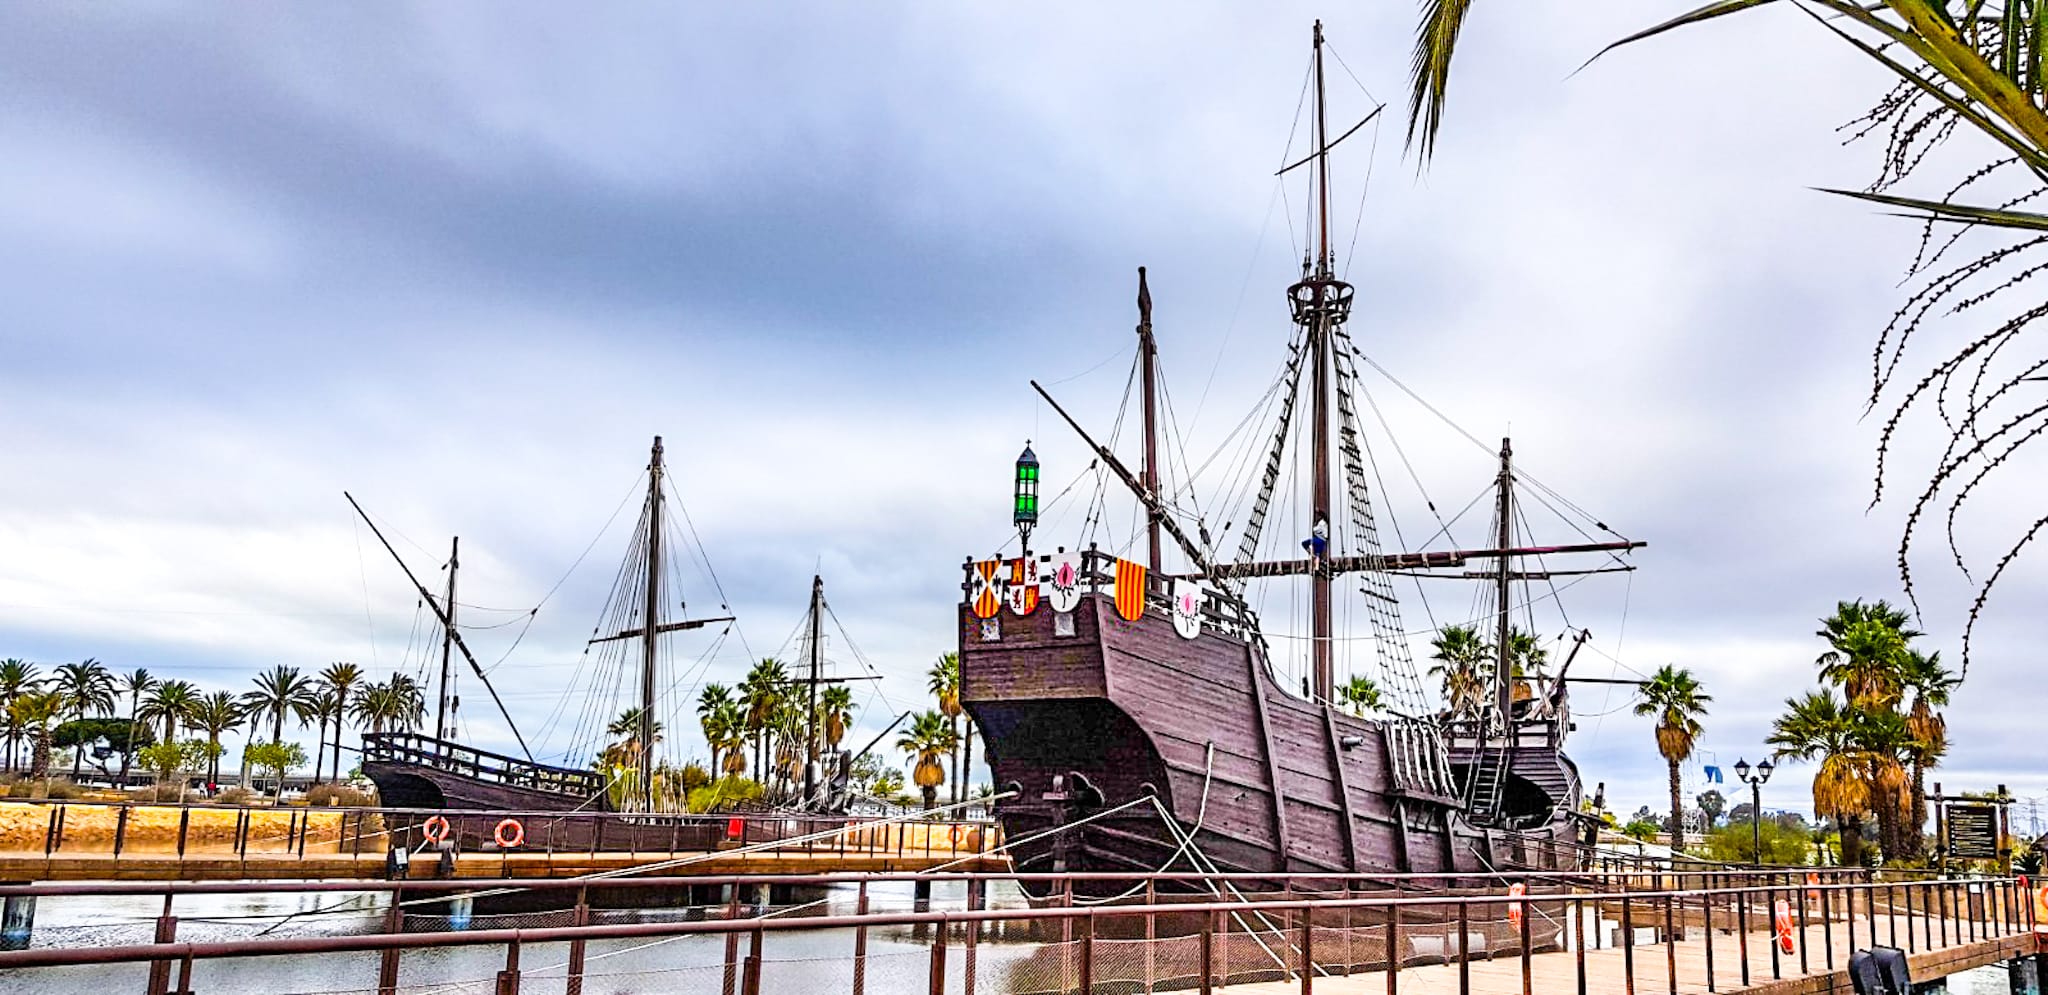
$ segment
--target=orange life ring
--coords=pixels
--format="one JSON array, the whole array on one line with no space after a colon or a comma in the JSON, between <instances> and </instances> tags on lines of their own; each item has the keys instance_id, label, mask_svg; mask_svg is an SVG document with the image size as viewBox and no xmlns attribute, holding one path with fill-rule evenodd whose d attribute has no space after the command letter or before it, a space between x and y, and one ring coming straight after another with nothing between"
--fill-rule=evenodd
<instances>
[{"instance_id":1,"label":"orange life ring","mask_svg":"<svg viewBox=\"0 0 2048 995\"><path fill-rule=\"evenodd\" d=\"M1805 877L1805 882L1808 886L1807 897L1810 901L1819 902L1821 895L1819 888L1820 880L1817 872L1808 872Z\"/></svg>"},{"instance_id":2,"label":"orange life ring","mask_svg":"<svg viewBox=\"0 0 2048 995\"><path fill-rule=\"evenodd\" d=\"M957 849L963 837L963 830L960 824L956 823L951 826L949 834L950 842L953 848Z\"/></svg>"},{"instance_id":3,"label":"orange life ring","mask_svg":"<svg viewBox=\"0 0 2048 995\"><path fill-rule=\"evenodd\" d=\"M1777 942L1782 952L1787 955L1795 953L1794 933L1795 923L1790 904L1787 900L1780 899L1775 901L1774 918L1775 934Z\"/></svg>"},{"instance_id":4,"label":"orange life ring","mask_svg":"<svg viewBox=\"0 0 2048 995\"><path fill-rule=\"evenodd\" d=\"M448 838L450 831L450 824L446 818L439 815L429 817L424 823L422 829L423 834L429 842L437 844L442 842Z\"/></svg>"},{"instance_id":5,"label":"orange life ring","mask_svg":"<svg viewBox=\"0 0 2048 995\"><path fill-rule=\"evenodd\" d=\"M515 819L507 818L497 824L494 830L494 839L501 849L514 849L523 846L525 840L525 836L522 825ZM510 832L509 838L507 834L508 827Z\"/></svg>"},{"instance_id":6,"label":"orange life ring","mask_svg":"<svg viewBox=\"0 0 2048 995\"><path fill-rule=\"evenodd\" d=\"M1515 900L1507 903L1507 917L1511 926L1520 929L1524 918L1524 903L1520 900L1526 893L1526 885L1520 882L1511 883L1508 889L1508 895Z\"/></svg>"}]
</instances>

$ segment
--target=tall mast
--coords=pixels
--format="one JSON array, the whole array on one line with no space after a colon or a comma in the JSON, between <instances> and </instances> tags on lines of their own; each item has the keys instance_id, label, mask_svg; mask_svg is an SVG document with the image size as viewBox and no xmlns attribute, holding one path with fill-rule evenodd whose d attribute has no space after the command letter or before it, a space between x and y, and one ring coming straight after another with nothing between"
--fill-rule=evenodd
<instances>
[{"instance_id":1,"label":"tall mast","mask_svg":"<svg viewBox=\"0 0 2048 995\"><path fill-rule=\"evenodd\" d=\"M449 705L449 689L451 653L453 647L457 606L456 601L456 576L459 565L459 537L452 538L445 598L445 618L443 649L440 668L435 733L436 740L446 740L446 722Z\"/></svg>"},{"instance_id":2,"label":"tall mast","mask_svg":"<svg viewBox=\"0 0 2048 995\"><path fill-rule=\"evenodd\" d=\"M809 617L810 629L807 726L807 748L805 774L805 803L816 797L817 767L820 756L820 745L818 715L818 691L821 677L823 593L822 576L814 575Z\"/></svg>"},{"instance_id":3,"label":"tall mast","mask_svg":"<svg viewBox=\"0 0 2048 995\"><path fill-rule=\"evenodd\" d=\"M1316 96L1315 140L1317 161L1318 248L1309 279L1303 282L1313 290L1308 319L1312 369L1311 428L1313 451L1311 527L1324 529L1326 542L1330 536L1331 477L1329 452L1331 339L1335 317L1334 300L1338 287L1331 270L1328 206L1329 176L1322 28L1319 19L1314 26L1314 65ZM1315 700L1327 703L1335 696L1332 657L1332 572L1318 568L1311 577L1313 684ZM1297 291L1297 321L1301 318ZM1344 287L1347 305L1349 289Z\"/></svg>"},{"instance_id":4,"label":"tall mast","mask_svg":"<svg viewBox=\"0 0 2048 995\"><path fill-rule=\"evenodd\" d=\"M1162 499L1156 449L1156 369L1157 349L1151 325L1151 300L1146 280L1146 268L1141 266L1138 270L1139 280L1138 294L1140 359L1142 371L1144 442L1143 484L1154 499L1148 504L1147 527L1150 571L1156 575L1162 571L1161 516Z\"/></svg>"},{"instance_id":5,"label":"tall mast","mask_svg":"<svg viewBox=\"0 0 2048 995\"><path fill-rule=\"evenodd\" d=\"M1512 655L1509 642L1511 627L1510 584L1515 558L1503 555L1498 560L1496 575L1497 618L1496 633L1496 705L1505 735L1512 728L1511 717L1513 677L1511 671ZM1513 513L1511 447L1509 439L1504 438L1500 452L1500 468L1498 480L1497 512L1499 519L1497 540L1500 549L1506 550L1512 547L1512 517Z\"/></svg>"},{"instance_id":6,"label":"tall mast","mask_svg":"<svg viewBox=\"0 0 2048 995\"><path fill-rule=\"evenodd\" d=\"M660 610L663 447L661 436L655 436L653 442L649 468L648 531L645 602L643 624L643 665L639 722L639 775L645 811L654 811L653 763L654 721L658 636L661 629Z\"/></svg>"}]
</instances>

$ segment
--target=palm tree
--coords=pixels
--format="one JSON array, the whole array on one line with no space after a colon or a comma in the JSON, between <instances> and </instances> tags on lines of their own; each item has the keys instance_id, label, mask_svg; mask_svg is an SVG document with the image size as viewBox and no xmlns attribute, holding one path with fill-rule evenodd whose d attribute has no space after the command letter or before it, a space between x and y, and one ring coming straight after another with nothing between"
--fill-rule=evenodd
<instances>
[{"instance_id":1,"label":"palm tree","mask_svg":"<svg viewBox=\"0 0 2048 995\"><path fill-rule=\"evenodd\" d=\"M1870 806L1872 794L1867 765L1856 741L1856 712L1827 688L1786 700L1787 712L1774 721L1772 734L1766 741L1775 748L1775 756L1820 763L1811 786L1816 814L1832 815L1840 827L1843 865L1861 866L1862 815Z\"/></svg>"},{"instance_id":2,"label":"palm tree","mask_svg":"<svg viewBox=\"0 0 2048 995\"><path fill-rule=\"evenodd\" d=\"M712 752L712 767L719 770L722 766L718 741L723 738L726 731L717 721L723 710L733 702L731 689L720 683L712 682L706 684L700 691L697 703L697 712L701 730Z\"/></svg>"},{"instance_id":3,"label":"palm tree","mask_svg":"<svg viewBox=\"0 0 2048 995\"><path fill-rule=\"evenodd\" d=\"M49 788L51 749L51 721L63 714L66 706L62 694L54 690L37 689L24 692L16 697L10 705L10 715L13 721L31 733L32 750L29 779L43 781L43 790L46 796Z\"/></svg>"},{"instance_id":4,"label":"palm tree","mask_svg":"<svg viewBox=\"0 0 2048 995\"><path fill-rule=\"evenodd\" d=\"M915 717L910 727L899 736L896 745L914 760L913 781L922 791L925 810L937 808L937 787L945 782L946 770L943 760L956 746L952 723L939 711L926 711Z\"/></svg>"},{"instance_id":5,"label":"palm tree","mask_svg":"<svg viewBox=\"0 0 2048 995\"><path fill-rule=\"evenodd\" d=\"M959 719L963 712L961 700L961 680L958 653L948 652L940 655L928 672L928 689L936 697L939 712L946 717L952 728L956 745L952 761L953 787L951 801L961 801L961 758L958 751L961 741Z\"/></svg>"},{"instance_id":6,"label":"palm tree","mask_svg":"<svg viewBox=\"0 0 2048 995\"><path fill-rule=\"evenodd\" d=\"M1639 699L1633 710L1637 716L1656 716L1655 733L1658 751L1667 762L1671 809L1671 850L1675 856L1683 852L1683 817L1680 764L1690 757L1698 737L1704 729L1698 719L1707 714L1706 704L1711 701L1690 671L1666 664L1638 689Z\"/></svg>"},{"instance_id":7,"label":"palm tree","mask_svg":"<svg viewBox=\"0 0 2048 995\"><path fill-rule=\"evenodd\" d=\"M110 714L115 707L114 677L97 659L89 658L81 662L58 665L53 676L53 689L60 697L63 712L70 714L74 721L82 721L89 714ZM81 743L73 752L72 776L76 780L86 747Z\"/></svg>"},{"instance_id":8,"label":"palm tree","mask_svg":"<svg viewBox=\"0 0 2048 995\"><path fill-rule=\"evenodd\" d=\"M17 658L0 660L0 716L7 719L6 737L7 751L5 770L11 773L16 769L16 760L21 740L26 729L13 721L8 708L22 695L41 687L42 679L34 664Z\"/></svg>"},{"instance_id":9,"label":"palm tree","mask_svg":"<svg viewBox=\"0 0 2048 995\"><path fill-rule=\"evenodd\" d=\"M745 716L738 703L728 700L714 701L711 710L700 713L700 724L712 754L714 768L725 776L738 776L747 770Z\"/></svg>"},{"instance_id":10,"label":"palm tree","mask_svg":"<svg viewBox=\"0 0 2048 995\"><path fill-rule=\"evenodd\" d=\"M271 725L270 742L281 742L287 715L301 724L312 715L315 707L315 690L313 681L303 676L297 668L279 665L255 678L256 690L243 693L241 701L251 719L269 718Z\"/></svg>"},{"instance_id":11,"label":"palm tree","mask_svg":"<svg viewBox=\"0 0 2048 995\"><path fill-rule=\"evenodd\" d=\"M1431 659L1437 661L1428 672L1441 680L1444 697L1453 717L1478 714L1485 693L1482 667L1490 654L1489 648L1479 637L1476 630L1470 626L1454 625L1443 628L1431 641L1432 650Z\"/></svg>"},{"instance_id":12,"label":"palm tree","mask_svg":"<svg viewBox=\"0 0 2048 995\"><path fill-rule=\"evenodd\" d=\"M1381 707L1382 695L1380 690L1370 678L1354 674L1349 681L1338 689L1338 697L1357 715L1362 716Z\"/></svg>"},{"instance_id":13,"label":"palm tree","mask_svg":"<svg viewBox=\"0 0 2048 995\"><path fill-rule=\"evenodd\" d=\"M194 710L202 699L197 687L186 681L174 679L159 683L152 688L137 715L145 722L161 722L163 731L160 742L174 742L177 724L189 724Z\"/></svg>"},{"instance_id":14,"label":"palm tree","mask_svg":"<svg viewBox=\"0 0 2048 995\"><path fill-rule=\"evenodd\" d=\"M1522 631L1518 627L1510 626L1507 641L1510 666L1510 677L1513 682L1513 696L1517 701L1531 696L1530 682L1546 680L1548 653L1533 634ZM1490 655L1497 655L1498 650L1489 646Z\"/></svg>"},{"instance_id":15,"label":"palm tree","mask_svg":"<svg viewBox=\"0 0 2048 995\"><path fill-rule=\"evenodd\" d=\"M1925 770L1936 765L1947 752L1946 725L1940 710L1948 705L1954 688L1961 682L1940 663L1940 653L1924 654L1916 650L1909 650L1902 672L1902 681L1913 694L1911 709L1906 718L1914 743L1911 756L1912 773L1910 814L1912 853L1917 854L1924 852L1923 832L1927 819L1925 781Z\"/></svg>"},{"instance_id":16,"label":"palm tree","mask_svg":"<svg viewBox=\"0 0 2048 995\"><path fill-rule=\"evenodd\" d=\"M602 752L601 761L608 767L622 767L638 769L643 752L651 752L653 745L662 742L662 723L657 720L651 724L652 744L641 744L640 739L642 708L635 706L624 711L606 727L605 734L614 740Z\"/></svg>"},{"instance_id":17,"label":"palm tree","mask_svg":"<svg viewBox=\"0 0 2048 995\"><path fill-rule=\"evenodd\" d=\"M821 691L819 721L826 749L837 750L850 724L853 705L853 696L851 690L843 685L836 685Z\"/></svg>"},{"instance_id":18,"label":"palm tree","mask_svg":"<svg viewBox=\"0 0 2048 995\"><path fill-rule=\"evenodd\" d=\"M767 774L767 743L775 710L783 698L788 679L784 663L771 657L762 659L752 667L739 686L739 700L745 711L745 730L755 740L755 780L765 783Z\"/></svg>"},{"instance_id":19,"label":"palm tree","mask_svg":"<svg viewBox=\"0 0 2048 995\"><path fill-rule=\"evenodd\" d=\"M1914 802L1905 796L1906 772L1900 757L1911 757L1913 743L1910 725L1898 710L1908 688L1907 671L1916 665L1909 641L1920 634L1908 627L1909 617L1882 600L1869 604L1859 601L1839 602L1834 614L1822 619L1817 635L1828 641L1829 649L1818 657L1821 678L1842 688L1849 707L1857 713L1855 726L1870 779L1870 804L1878 823L1878 842L1887 861L1917 850L1918 826L1913 827L1909 846L1907 824Z\"/></svg>"},{"instance_id":20,"label":"palm tree","mask_svg":"<svg viewBox=\"0 0 2048 995\"><path fill-rule=\"evenodd\" d=\"M128 718L131 731L129 738L133 738L132 730L137 720L141 696L154 688L158 683L146 669L138 668L119 679L119 689L130 697L130 710ZM125 789L134 751L131 749L123 752L119 776L119 782Z\"/></svg>"},{"instance_id":21,"label":"palm tree","mask_svg":"<svg viewBox=\"0 0 2048 995\"><path fill-rule=\"evenodd\" d=\"M218 784L219 770L220 741L223 734L239 727L244 717L243 710L233 695L225 691L218 691L194 701L187 715L188 727L207 734L209 749L208 782Z\"/></svg>"},{"instance_id":22,"label":"palm tree","mask_svg":"<svg viewBox=\"0 0 2048 995\"><path fill-rule=\"evenodd\" d=\"M333 662L321 671L318 681L326 690L322 719L323 731L327 719L332 719L335 729L333 744L333 777L338 780L342 761L343 735L349 702L354 688L362 679L361 669L352 662ZM316 751L314 779L318 780L320 761Z\"/></svg>"},{"instance_id":23,"label":"palm tree","mask_svg":"<svg viewBox=\"0 0 2048 995\"><path fill-rule=\"evenodd\" d=\"M393 674L386 683L391 709L389 720L391 729L395 731L410 731L422 726L426 714L424 690L411 676L403 674Z\"/></svg>"}]
</instances>

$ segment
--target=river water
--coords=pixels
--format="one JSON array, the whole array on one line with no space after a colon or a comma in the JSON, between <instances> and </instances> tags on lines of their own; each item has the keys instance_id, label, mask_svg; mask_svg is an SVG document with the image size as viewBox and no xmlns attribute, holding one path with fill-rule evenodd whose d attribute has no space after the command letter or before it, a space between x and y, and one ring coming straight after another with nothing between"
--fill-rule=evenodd
<instances>
[{"instance_id":1,"label":"river water","mask_svg":"<svg viewBox=\"0 0 2048 995\"><path fill-rule=\"evenodd\" d=\"M176 906L179 941L222 942L381 932L385 912L382 895L333 892L297 895L212 895L181 897ZM589 995L632 995L661 992L719 992L727 943L722 935L588 942L583 991ZM379 953L236 958L195 961L191 989L195 993L335 993L376 991ZM44 898L38 903L32 946L39 948L149 943L162 898ZM762 992L831 995L852 990L854 930L834 929L766 933ZM502 945L412 950L400 955L399 990L411 993L490 993L506 958ZM877 926L869 931L865 991L878 995L928 992L931 958L929 931ZM145 990L148 967L138 964L29 969L0 974L0 992L60 995L108 995ZM523 946L520 954L521 992L549 995L566 991L567 943ZM1032 955L1039 943L984 939L977 944L977 991L1009 991L1008 969ZM876 911L908 910L913 902L908 884L872 886L869 906ZM470 929L561 924L563 916L478 916ZM854 891L849 887L792 914L851 913ZM964 964L957 935L947 962L950 992L965 991ZM935 885L932 909L964 908L964 890ZM648 922L681 917L679 910L615 914ZM991 896L997 905L1021 904L1021 896Z\"/></svg>"},{"instance_id":2,"label":"river water","mask_svg":"<svg viewBox=\"0 0 2048 995\"><path fill-rule=\"evenodd\" d=\"M376 893L185 896L177 902L178 939L199 942L251 942L268 939L381 932L385 914L384 897ZM594 995L721 991L727 942L721 935L684 937L593 942L586 946L584 992ZM375 993L380 954L231 958L194 962L192 993ZM37 909L33 947L101 946L150 942L161 898L42 898ZM830 929L765 934L762 992L834 995L853 991L854 930ZM1075 965L1058 943L1040 943L1022 932L1003 937L986 934L977 942L974 993L1036 992L1062 989ZM503 946L418 949L401 954L399 990L420 995L489 994L505 962ZM874 995L919 995L930 990L930 933L908 927L876 927L869 930L865 991ZM35 969L0 973L0 994L111 995L144 990L148 968L138 964ZM521 992L545 995L566 992L567 943L524 946L520 954ZM1997 966L1950 976L1947 989L1956 995L2002 995L2009 990L2004 968ZM907 911L913 906L909 883L872 885L869 906L876 911ZM560 925L566 914L475 916L469 928ZM855 893L851 887L830 891L821 903L787 910L796 916L853 912ZM968 992L961 936L954 935L946 962L949 992ZM936 884L932 909L963 909L966 897L960 885ZM599 914L621 921L657 921L681 917L679 909ZM1022 895L996 890L990 900L997 908L1022 906ZM414 928L445 926L439 916L420 916ZM1099 957L1122 944L1098 940ZM424 914L448 911L437 905L421 907Z\"/></svg>"}]
</instances>

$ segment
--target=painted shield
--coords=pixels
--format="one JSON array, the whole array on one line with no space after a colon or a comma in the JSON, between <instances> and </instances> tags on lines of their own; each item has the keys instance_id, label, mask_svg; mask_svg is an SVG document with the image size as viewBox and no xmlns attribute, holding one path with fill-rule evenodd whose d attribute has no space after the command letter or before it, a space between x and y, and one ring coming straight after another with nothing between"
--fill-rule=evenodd
<instances>
[{"instance_id":1,"label":"painted shield","mask_svg":"<svg viewBox=\"0 0 2048 995\"><path fill-rule=\"evenodd\" d=\"M970 581L971 585L969 600L974 616L984 619L991 618L998 612L1001 603L997 580L998 569L1003 563L999 560L975 561Z\"/></svg>"},{"instance_id":2,"label":"painted shield","mask_svg":"<svg viewBox=\"0 0 2048 995\"><path fill-rule=\"evenodd\" d=\"M1194 639L1201 633L1201 610L1205 594L1196 580L1181 578L1172 582L1172 619L1176 632L1184 638Z\"/></svg>"},{"instance_id":3,"label":"painted shield","mask_svg":"<svg viewBox=\"0 0 2048 995\"><path fill-rule=\"evenodd\" d=\"M1129 621L1137 621L1144 614L1147 567L1143 565L1118 558L1115 562L1115 603L1119 615Z\"/></svg>"},{"instance_id":4,"label":"painted shield","mask_svg":"<svg viewBox=\"0 0 2048 995\"><path fill-rule=\"evenodd\" d=\"M1027 617L1035 611L1040 597L1039 584L1035 574L1035 562L1027 558L1020 558L1007 562L1008 575L1004 591L1006 601L1013 614Z\"/></svg>"},{"instance_id":5,"label":"painted shield","mask_svg":"<svg viewBox=\"0 0 2048 995\"><path fill-rule=\"evenodd\" d=\"M1078 604L1081 594L1080 563L1077 554L1058 554L1047 558L1042 576L1044 592L1056 612L1072 612Z\"/></svg>"}]
</instances>

